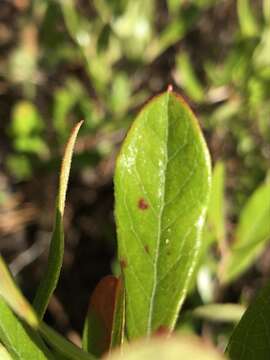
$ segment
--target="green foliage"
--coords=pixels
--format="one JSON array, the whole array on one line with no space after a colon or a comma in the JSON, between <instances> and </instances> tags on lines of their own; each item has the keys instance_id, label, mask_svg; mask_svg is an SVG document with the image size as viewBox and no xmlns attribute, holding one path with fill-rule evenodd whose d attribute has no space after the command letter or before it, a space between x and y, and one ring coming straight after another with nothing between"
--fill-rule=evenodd
<instances>
[{"instance_id":1,"label":"green foliage","mask_svg":"<svg viewBox=\"0 0 270 360\"><path fill-rule=\"evenodd\" d=\"M50 247L48 263L48 267L37 291L33 305L40 319L42 319L44 315L51 296L55 289L59 278L63 259L64 245L64 239L63 218L67 187L70 170L72 156L75 143L78 132L83 122L79 122L73 131L66 146L65 152L62 163L60 175L59 188L56 205L55 222Z\"/></svg>"},{"instance_id":2,"label":"green foliage","mask_svg":"<svg viewBox=\"0 0 270 360\"><path fill-rule=\"evenodd\" d=\"M208 210L208 223L210 230L215 236L215 238L220 242L221 246L225 239L225 179L225 168L224 163L218 162L215 166L213 173L212 181L212 185L210 198Z\"/></svg>"},{"instance_id":3,"label":"green foliage","mask_svg":"<svg viewBox=\"0 0 270 360\"><path fill-rule=\"evenodd\" d=\"M251 5L251 1L249 0L238 0L237 3L237 7L240 26L241 31L243 35L244 36L249 37L256 36L258 33L258 28L257 21L253 14L253 11Z\"/></svg>"},{"instance_id":4,"label":"green foliage","mask_svg":"<svg viewBox=\"0 0 270 360\"><path fill-rule=\"evenodd\" d=\"M176 79L180 86L182 86L185 91L191 99L199 103L203 101L204 97L204 90L198 79L192 66L192 62L188 54L184 52L181 52L176 59L177 68L176 69L178 76Z\"/></svg>"},{"instance_id":5,"label":"green foliage","mask_svg":"<svg viewBox=\"0 0 270 360\"><path fill-rule=\"evenodd\" d=\"M268 283L259 294L252 304L251 304L234 330L229 342L227 349L228 354L232 360L250 360L255 358L259 360L267 360L269 357L270 345L269 338L270 324L269 326L270 310L269 300L270 292L270 286Z\"/></svg>"},{"instance_id":6,"label":"green foliage","mask_svg":"<svg viewBox=\"0 0 270 360\"><path fill-rule=\"evenodd\" d=\"M228 304L210 304L198 307L193 310L192 313L193 316L205 319L209 321L218 322L233 322L237 323L241 318L245 310L245 307L241 305L237 304L230 304L226 303Z\"/></svg>"},{"instance_id":7,"label":"green foliage","mask_svg":"<svg viewBox=\"0 0 270 360\"><path fill-rule=\"evenodd\" d=\"M32 348L37 351L35 344L39 347L44 345L39 339L37 331L41 334L48 343L59 353L63 354L68 359L73 360L77 359L88 360L93 360L94 358L88 354L82 351L77 347L68 341L43 322L38 320L37 315L32 307L18 289L1 256L0 258L0 271L1 279L3 279L0 284L0 301L4 300L5 302L15 314L19 317L29 326L33 329L33 333L28 331L27 336L25 335L20 322L9 310L3 312L3 320L6 321L7 329L1 334L0 332L0 342L7 343L8 349L11 345L14 352L16 349L12 346L21 346L20 339L20 335L27 338L25 346L27 351ZM18 333L14 332L12 333L13 339L7 339L8 334L6 330L14 331L14 328L18 329ZM36 343L38 339L39 344Z\"/></svg>"},{"instance_id":8,"label":"green foliage","mask_svg":"<svg viewBox=\"0 0 270 360\"><path fill-rule=\"evenodd\" d=\"M31 330L28 326L24 324L17 318L6 304L2 298L0 298L0 311L1 315L0 320L0 338L3 343L8 350L11 355L13 359L26 360L32 358L44 360L47 359L54 359L54 358L44 344L38 334Z\"/></svg>"},{"instance_id":9,"label":"green foliage","mask_svg":"<svg viewBox=\"0 0 270 360\"><path fill-rule=\"evenodd\" d=\"M104 0L81 6L75 0L61 1L46 1L30 6L26 21L19 24L22 35L18 47L11 56L5 76L10 83L22 87L22 98L35 109L39 109L38 116L46 130L48 122L52 127L49 132L42 132L23 139L21 135L11 135L15 153L7 156L7 164L14 177L20 180L32 178L33 170L44 166L57 154L75 119L85 118L85 133L92 134L93 130L99 133L112 132L129 125L131 119L127 110L142 104L152 92L164 88L168 76L196 103L205 127L227 141L232 139L236 148L236 156L240 162L239 177L235 190L235 210L236 215L247 196L265 176L270 130L269 125L270 107L268 102L269 92L269 4L264 0L261 7L248 0L238 0L231 6L235 12L236 22L221 24L225 27L226 37L218 25L212 24L212 15L224 11L222 2L213 0L187 1L168 0L165 8L157 1L132 0L115 2ZM201 38L196 36L193 42L189 34L203 34L208 38L207 26L218 28L209 35L217 34L217 40L200 44ZM51 95L49 100L38 91L40 86L50 73L57 75L45 93ZM163 74L163 66L156 69L156 64L163 63L163 56L169 66ZM62 68L67 68L67 75L56 77ZM85 75L84 79L76 75L77 69ZM14 106L14 112L21 103L19 100ZM40 95L46 106L40 106ZM223 47L222 39L229 39Z\"/></svg>"},{"instance_id":10,"label":"green foliage","mask_svg":"<svg viewBox=\"0 0 270 360\"><path fill-rule=\"evenodd\" d=\"M75 121L85 118L78 155L74 156L74 166L80 178L86 173L94 173L96 164L103 164L115 154L123 133L130 125L134 113L150 95L166 88L169 81L185 92L201 121L215 164L209 205L192 279L177 285L180 289L179 296L168 296L168 300L177 302L188 294L186 304L176 325L176 330L206 334L223 349L233 328L228 320L236 320L249 299L254 277L262 272L261 255L266 251L269 238L269 183L270 103L270 0L239 0L232 2L209 0L169 0L162 2L151 0L95 0L91 2L70 0L14 1L14 9L24 3L27 9L18 11L10 26L1 25L0 43L4 50L0 60L1 91L1 134L7 136L1 139L4 166L11 188L19 189L25 181L30 189L32 180L44 173L44 182L56 169L63 146ZM9 273L0 261L1 274L0 295L6 302L3 306L3 314L22 337L32 341L30 347L45 354L49 345L52 357L67 359L93 358L74 346L40 320L58 281L63 255L63 209L69 166L66 166L66 178L61 182L61 195L58 199L48 267L34 303L36 314L17 289L8 283ZM250 312L260 312L257 308L248 311L233 335L228 354L234 358L252 356L251 343L256 349L256 358L266 358L264 338L256 342L256 335L265 331ZM130 260L147 267L146 253L132 252L127 260L122 252L120 258L125 278L125 287L131 288L139 299L143 298L143 289L131 285L129 270ZM122 321L123 307L113 308L116 322L109 331L112 341L107 350L122 342ZM149 192L153 192L159 176L150 175L153 159L159 153L156 148L148 164L140 163L143 181L151 181L151 185L142 183ZM0 338L0 358L17 358L3 334ZM135 276L145 279L143 286L151 288L152 271L147 272L139 268ZM148 148L158 139L148 131L147 141L144 134L137 146ZM0 207L9 202L0 172ZM96 341L86 327L84 349L94 352L89 343ZM153 102L142 110L128 136L129 140L144 115ZM173 183L189 169L190 163L180 164ZM155 223L151 221L143 241L151 241L150 232ZM181 219L182 210L180 202L172 206ZM20 345L11 329L12 346ZM240 304L217 304L221 301L232 301L231 297ZM161 111L155 117L154 131L161 132L155 123L161 116ZM187 265L191 262L193 249L184 260ZM177 245L172 248L172 258L178 256ZM184 147L182 156L193 158ZM122 196L127 189L121 185L118 190ZM5 45L5 36L13 38L10 44ZM164 269L173 260L164 258ZM133 231L127 231L127 239L133 238ZM131 318L129 301L127 307L127 318ZM153 257L155 246L147 248ZM136 307L134 312L138 317L142 310ZM142 213L142 219L150 212L149 208ZM135 232L145 224L140 220ZM165 305L176 315L175 308ZM128 251L135 248L127 242ZM189 187L183 196L188 199ZM185 225L181 223L178 228L182 231ZM269 322L266 310L263 317ZM115 235L108 234L112 242Z\"/></svg>"},{"instance_id":11,"label":"green foliage","mask_svg":"<svg viewBox=\"0 0 270 360\"><path fill-rule=\"evenodd\" d=\"M243 209L240 215L240 220L235 232L235 239L230 250L224 259L224 263L221 267L221 278L223 282L227 282L231 281L248 268L263 251L270 236L270 226L269 222L270 208L270 183L262 184L252 195Z\"/></svg>"},{"instance_id":12,"label":"green foliage","mask_svg":"<svg viewBox=\"0 0 270 360\"><path fill-rule=\"evenodd\" d=\"M124 143L117 161L115 179L116 218L118 235L119 261L122 267L126 291L126 327L130 339L144 335L149 335L161 327L173 329L180 308L185 297L201 245L200 234L204 221L210 181L210 165L209 156L194 116L181 98L169 91L150 101L136 119Z\"/></svg>"},{"instance_id":13,"label":"green foliage","mask_svg":"<svg viewBox=\"0 0 270 360\"><path fill-rule=\"evenodd\" d=\"M1 256L0 257L0 273L1 277L0 296L3 297L10 307L24 320L30 325L34 327L38 326L38 320L35 314L32 312L31 307L28 302L24 299L19 290L14 284L8 269L5 264Z\"/></svg>"},{"instance_id":14,"label":"green foliage","mask_svg":"<svg viewBox=\"0 0 270 360\"><path fill-rule=\"evenodd\" d=\"M150 335L162 329L173 330L180 307L184 300L189 282L198 258L198 251L201 245L200 237L206 211L210 181L210 164L208 151L195 118L191 111L181 98L170 90L155 98L142 110L129 133L120 153L117 163L115 180L116 212L119 241L119 257L124 279L124 283L113 277L108 277L102 280L92 296L83 336L84 352L68 342L42 321L47 305L57 283L62 263L64 242L63 229L63 218L67 186L74 144L82 122L78 123L72 132L66 147L60 174L59 190L56 205L56 215L46 274L39 287L34 302L34 311L17 288L2 259L0 263L0 273L2 280L0 285L1 325L0 339L11 354L21 354L17 358L54 358L58 352L68 359L93 359L89 352L99 356L115 347L122 345L124 336L124 323L129 339L139 336ZM25 332L20 320L15 313L31 327L30 331ZM53 350L52 355L44 345L40 335L50 344ZM137 241L142 234L149 242L144 245ZM122 236L128 236L130 252L126 251L126 239ZM142 284L136 280L141 278L145 274ZM148 291L148 298L141 290ZM143 170L145 177L139 177ZM140 141L144 135L145 143ZM24 337L23 346L19 345ZM151 268L147 267L151 259ZM173 291L171 286L178 286ZM129 316L133 314L135 321ZM156 178L153 184L153 174ZM175 282L177 278L183 280Z\"/></svg>"}]
</instances>

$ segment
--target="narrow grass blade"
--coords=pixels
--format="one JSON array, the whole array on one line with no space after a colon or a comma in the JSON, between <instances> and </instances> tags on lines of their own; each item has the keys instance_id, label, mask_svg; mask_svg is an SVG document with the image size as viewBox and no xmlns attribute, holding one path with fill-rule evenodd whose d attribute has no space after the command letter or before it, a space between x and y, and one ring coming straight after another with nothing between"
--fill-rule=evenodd
<instances>
[{"instance_id":1,"label":"narrow grass blade","mask_svg":"<svg viewBox=\"0 0 270 360\"><path fill-rule=\"evenodd\" d=\"M36 316L33 312L30 305L27 301L23 296L13 281L12 277L1 255L0 256L0 294L7 303L15 312L18 315L27 323L31 326L35 328L38 326L38 320Z\"/></svg>"},{"instance_id":2,"label":"narrow grass blade","mask_svg":"<svg viewBox=\"0 0 270 360\"><path fill-rule=\"evenodd\" d=\"M53 329L43 322L41 322L39 328L39 330L42 335L51 346L61 354L67 358L65 359L74 360L94 360L97 358L92 355L82 350L72 343L67 340L58 333Z\"/></svg>"},{"instance_id":3,"label":"narrow grass blade","mask_svg":"<svg viewBox=\"0 0 270 360\"><path fill-rule=\"evenodd\" d=\"M39 334L28 326L28 325L19 320L6 303L1 296L0 298L0 339L8 350L11 355L13 359L20 360L39 359L37 360L54 359L53 355L50 352L42 340ZM0 353L1 356L1 350Z\"/></svg>"},{"instance_id":4,"label":"narrow grass blade","mask_svg":"<svg viewBox=\"0 0 270 360\"><path fill-rule=\"evenodd\" d=\"M83 122L81 120L74 128L67 143L62 163L60 175L59 189L56 206L55 223L51 241L48 261L48 265L44 277L41 282L38 289L34 300L33 305L40 319L42 319L44 315L51 296L55 289L59 278L62 264L64 248L64 240L63 219L66 195L68 181L70 170L73 151L78 132Z\"/></svg>"},{"instance_id":5,"label":"narrow grass blade","mask_svg":"<svg viewBox=\"0 0 270 360\"><path fill-rule=\"evenodd\" d=\"M36 314L34 310L24 297L20 292L16 285L3 260L0 255L0 279L4 280L0 282L0 297L2 297L12 310L30 326L34 329L39 331L49 344L68 359L73 360L92 360L96 358L83 351L56 332L43 322L39 321ZM2 315L0 312L0 319Z\"/></svg>"}]
</instances>

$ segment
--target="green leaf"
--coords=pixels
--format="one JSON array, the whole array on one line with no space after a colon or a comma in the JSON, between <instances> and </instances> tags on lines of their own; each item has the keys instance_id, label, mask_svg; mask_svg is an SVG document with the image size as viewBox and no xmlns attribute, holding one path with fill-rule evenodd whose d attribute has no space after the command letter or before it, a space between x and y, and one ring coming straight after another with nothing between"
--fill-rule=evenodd
<instances>
[{"instance_id":1,"label":"green leaf","mask_svg":"<svg viewBox=\"0 0 270 360\"><path fill-rule=\"evenodd\" d=\"M200 318L215 322L238 322L241 318L245 310L245 306L238 304L230 304L226 303L228 304L211 304L200 306L196 308L192 311L192 315Z\"/></svg>"},{"instance_id":2,"label":"green leaf","mask_svg":"<svg viewBox=\"0 0 270 360\"><path fill-rule=\"evenodd\" d=\"M13 109L11 122L10 129L11 134L15 137L30 137L31 135L40 133L44 125L41 118L37 108L30 102L25 100L23 101L17 102Z\"/></svg>"},{"instance_id":3,"label":"green leaf","mask_svg":"<svg viewBox=\"0 0 270 360\"><path fill-rule=\"evenodd\" d=\"M150 63L156 58L162 54L166 49L183 39L188 31L194 24L198 20L200 13L199 8L191 6L186 9L181 11L181 14L170 22L159 35L150 42L145 52L144 56L146 61Z\"/></svg>"},{"instance_id":4,"label":"green leaf","mask_svg":"<svg viewBox=\"0 0 270 360\"><path fill-rule=\"evenodd\" d=\"M259 30L256 18L255 18L253 9L252 9L250 4L250 0L237 0L237 9L239 22L242 34L247 37L257 36L259 32Z\"/></svg>"},{"instance_id":5,"label":"green leaf","mask_svg":"<svg viewBox=\"0 0 270 360\"><path fill-rule=\"evenodd\" d=\"M25 324L22 323L13 313L5 302L1 296L0 299L0 339L8 350L11 355L13 359L23 360L36 359L40 360L45 359L53 359L53 357L48 350L39 335L31 329Z\"/></svg>"},{"instance_id":6,"label":"green leaf","mask_svg":"<svg viewBox=\"0 0 270 360\"><path fill-rule=\"evenodd\" d=\"M208 223L216 238L221 243L223 243L225 239L225 214L224 193L225 183L225 168L223 162L217 162L213 172L211 193L209 202L208 213Z\"/></svg>"},{"instance_id":7,"label":"green leaf","mask_svg":"<svg viewBox=\"0 0 270 360\"><path fill-rule=\"evenodd\" d=\"M177 81L183 88L191 99L197 102L201 102L204 100L205 94L203 87L198 78L194 70L190 56L187 52L183 52L176 58L177 70L177 76L176 81L179 77L179 81Z\"/></svg>"},{"instance_id":8,"label":"green leaf","mask_svg":"<svg viewBox=\"0 0 270 360\"><path fill-rule=\"evenodd\" d=\"M270 304L269 300L270 296L270 283L265 287L263 288L244 314L241 320L234 330L229 341L226 351L231 360L268 360L270 352L270 340L269 336L270 330Z\"/></svg>"},{"instance_id":9,"label":"green leaf","mask_svg":"<svg viewBox=\"0 0 270 360\"><path fill-rule=\"evenodd\" d=\"M65 139L69 132L67 118L69 114L74 106L77 100L75 89L73 92L68 88L63 87L56 90L54 94L53 118L53 125L57 132L57 136L59 136L62 142L63 137Z\"/></svg>"},{"instance_id":10,"label":"green leaf","mask_svg":"<svg viewBox=\"0 0 270 360\"><path fill-rule=\"evenodd\" d=\"M267 183L260 186L252 195L242 211L239 224L236 230L235 239L230 252L229 251L220 268L220 278L222 282L226 283L231 281L237 277L249 267L261 253L270 237L270 226L269 222L270 214L270 183Z\"/></svg>"},{"instance_id":11,"label":"green leaf","mask_svg":"<svg viewBox=\"0 0 270 360\"><path fill-rule=\"evenodd\" d=\"M207 343L194 336L174 336L170 338L166 338L166 336L158 336L146 342L145 340L128 345L121 351L117 351L110 356L107 357L103 360L147 360L151 359L160 360L164 359L169 360L189 359L196 360L225 360L225 357Z\"/></svg>"},{"instance_id":12,"label":"green leaf","mask_svg":"<svg viewBox=\"0 0 270 360\"><path fill-rule=\"evenodd\" d=\"M38 320L36 316L33 312L30 305L27 301L23 296L13 281L10 273L1 255L0 256L0 296L2 296L8 304L16 313L18 315L24 320L32 327L38 327Z\"/></svg>"},{"instance_id":13,"label":"green leaf","mask_svg":"<svg viewBox=\"0 0 270 360\"><path fill-rule=\"evenodd\" d=\"M161 327L173 328L186 294L193 271L196 264L201 243L201 232L205 216L210 184L210 160L206 145L194 115L181 97L172 92L170 90L156 97L145 106L138 116L127 136L117 160L115 176L115 210L118 238L118 256L123 271L126 295L126 325L129 339L151 334Z\"/></svg>"},{"instance_id":14,"label":"green leaf","mask_svg":"<svg viewBox=\"0 0 270 360\"><path fill-rule=\"evenodd\" d=\"M84 327L83 340L83 349L91 353L98 357L109 351L114 347L122 345L124 336L124 297L122 281L114 276L107 276L99 282L92 295L88 312Z\"/></svg>"},{"instance_id":15,"label":"green leaf","mask_svg":"<svg viewBox=\"0 0 270 360\"><path fill-rule=\"evenodd\" d=\"M72 343L67 340L53 329L43 322L41 322L39 328L39 330L42 335L51 346L58 352L63 355L66 359L73 360L95 360L96 358L92 355L88 353L83 351L78 347Z\"/></svg>"},{"instance_id":16,"label":"green leaf","mask_svg":"<svg viewBox=\"0 0 270 360\"><path fill-rule=\"evenodd\" d=\"M74 128L67 143L62 163L60 175L59 190L56 205L55 223L51 241L48 262L48 267L36 293L33 305L39 317L42 319L44 315L51 296L55 289L59 278L62 264L64 248L64 239L63 220L65 201L68 181L70 170L73 151L78 132L83 122L81 120Z\"/></svg>"},{"instance_id":17,"label":"green leaf","mask_svg":"<svg viewBox=\"0 0 270 360\"><path fill-rule=\"evenodd\" d=\"M43 322L39 322L35 313L31 306L24 297L18 289L1 256L0 257L0 295L15 313L21 318L30 326L34 329L38 330L51 346L66 357L67 359L74 360L94 360L95 358L91 355L83 351L56 332Z\"/></svg>"},{"instance_id":18,"label":"green leaf","mask_svg":"<svg viewBox=\"0 0 270 360\"><path fill-rule=\"evenodd\" d=\"M175 15L173 14L177 14L177 13L180 9L183 4L183 1L181 0L167 0L167 6L170 14Z\"/></svg>"},{"instance_id":19,"label":"green leaf","mask_svg":"<svg viewBox=\"0 0 270 360\"><path fill-rule=\"evenodd\" d=\"M112 89L111 93L109 97L111 111L112 111L119 116L120 115L124 114L126 112L129 105L131 94L130 83L129 79L125 73L117 73L119 74L115 74L114 79L112 85Z\"/></svg>"}]
</instances>

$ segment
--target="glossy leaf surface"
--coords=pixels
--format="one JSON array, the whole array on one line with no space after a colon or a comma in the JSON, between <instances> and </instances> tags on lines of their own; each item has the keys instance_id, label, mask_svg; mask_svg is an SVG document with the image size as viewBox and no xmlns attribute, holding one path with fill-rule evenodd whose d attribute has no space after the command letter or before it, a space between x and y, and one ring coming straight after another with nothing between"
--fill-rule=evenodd
<instances>
[{"instance_id":1,"label":"glossy leaf surface","mask_svg":"<svg viewBox=\"0 0 270 360\"><path fill-rule=\"evenodd\" d=\"M124 299L123 286L121 280L113 276L107 276L101 280L95 289L91 297L89 309L85 324L83 338L83 348L94 355L99 357L103 354L110 351L114 347L119 346L123 343L124 327Z\"/></svg>"},{"instance_id":2,"label":"glossy leaf surface","mask_svg":"<svg viewBox=\"0 0 270 360\"><path fill-rule=\"evenodd\" d=\"M199 127L193 114L181 97L169 91L156 97L145 106L136 119L127 136L117 160L115 178L115 209L118 237L118 254L124 277L126 293L126 325L129 338L151 334L161 327L173 328L180 308L185 297L201 245L200 233L204 222L210 183L210 164L208 151Z\"/></svg>"},{"instance_id":3,"label":"glossy leaf surface","mask_svg":"<svg viewBox=\"0 0 270 360\"><path fill-rule=\"evenodd\" d=\"M140 341L124 347L122 352L119 351L112 354L112 356L104 358L107 360L147 360L151 359L160 360L166 359L167 360L181 360L179 359L188 360L190 359L195 360L225 360L224 356L205 342L202 341L195 337L179 336L174 336L170 338L166 338L165 336L157 336L149 341Z\"/></svg>"},{"instance_id":4,"label":"glossy leaf surface","mask_svg":"<svg viewBox=\"0 0 270 360\"><path fill-rule=\"evenodd\" d=\"M70 170L73 151L78 132L82 124L82 121L75 126L67 143L62 163L60 175L59 190L56 205L55 222L50 247L48 262L48 267L37 291L33 305L39 317L43 318L45 312L51 296L55 289L59 278L62 265L64 246L64 236L63 221L66 193Z\"/></svg>"},{"instance_id":5,"label":"glossy leaf surface","mask_svg":"<svg viewBox=\"0 0 270 360\"><path fill-rule=\"evenodd\" d=\"M242 211L239 224L236 229L235 242L234 242L230 252L221 267L220 275L222 282L228 282L233 280L249 267L261 253L270 237L270 183L267 183L260 186L252 195Z\"/></svg>"},{"instance_id":6,"label":"glossy leaf surface","mask_svg":"<svg viewBox=\"0 0 270 360\"><path fill-rule=\"evenodd\" d=\"M270 330L270 283L265 288L261 290L254 302L250 305L239 323L234 330L229 342L227 352L231 360L268 360L270 352L270 340L269 336Z\"/></svg>"}]
</instances>

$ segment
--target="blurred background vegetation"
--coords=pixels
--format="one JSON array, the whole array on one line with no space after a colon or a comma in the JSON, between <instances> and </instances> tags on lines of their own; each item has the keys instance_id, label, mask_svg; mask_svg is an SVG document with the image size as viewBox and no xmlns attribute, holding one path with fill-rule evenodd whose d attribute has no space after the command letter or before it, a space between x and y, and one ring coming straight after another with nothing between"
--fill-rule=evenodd
<instances>
[{"instance_id":1,"label":"blurred background vegetation","mask_svg":"<svg viewBox=\"0 0 270 360\"><path fill-rule=\"evenodd\" d=\"M198 332L223 346L235 320L234 311L243 309L227 309L223 318L213 322L205 312L192 313L188 309L217 302L247 304L259 286L270 274L270 249L267 244L270 221L263 224L265 231L261 239L250 239L252 254L248 254L245 264L225 281L221 266L235 237L236 227L245 205L269 178L270 146L270 0L77 0L1 0L0 5L0 250L8 261L12 271L30 299L44 270L51 231L59 165L64 144L74 123L81 119L85 120L75 152L65 219L66 235L66 252L61 280L47 314L47 320L75 341L82 324L91 291L101 277L111 272L118 273L118 265L115 260L115 229L113 215L113 186L112 181L115 157L126 132L136 113L151 96L165 90L169 84L185 97L197 115L209 146L215 168L215 183L205 232L206 246L202 254L199 274L190 293L179 329ZM269 199L261 192L255 212L254 208L250 221L264 208L264 218L270 208L265 208ZM220 315L220 309L212 309L211 314Z\"/></svg>"}]
</instances>

